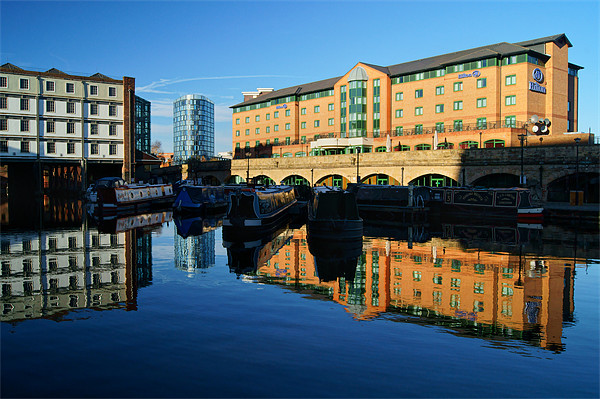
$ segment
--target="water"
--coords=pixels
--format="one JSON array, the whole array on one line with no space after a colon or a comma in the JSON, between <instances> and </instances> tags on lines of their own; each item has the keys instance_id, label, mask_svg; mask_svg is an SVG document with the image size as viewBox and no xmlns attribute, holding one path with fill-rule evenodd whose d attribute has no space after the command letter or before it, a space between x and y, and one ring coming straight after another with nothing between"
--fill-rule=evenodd
<instances>
[{"instance_id":1,"label":"water","mask_svg":"<svg viewBox=\"0 0 600 399\"><path fill-rule=\"evenodd\" d=\"M43 228L23 230L3 225L2 237L1 397L599 397L598 232L574 231L546 225L542 230L528 228L448 225L392 229L369 225L359 250L311 243L303 221L294 221L268 236L242 242L225 242L219 218L178 226L167 213L95 226L92 221L60 223L47 217ZM126 230L135 223L142 228Z\"/></svg>"}]
</instances>

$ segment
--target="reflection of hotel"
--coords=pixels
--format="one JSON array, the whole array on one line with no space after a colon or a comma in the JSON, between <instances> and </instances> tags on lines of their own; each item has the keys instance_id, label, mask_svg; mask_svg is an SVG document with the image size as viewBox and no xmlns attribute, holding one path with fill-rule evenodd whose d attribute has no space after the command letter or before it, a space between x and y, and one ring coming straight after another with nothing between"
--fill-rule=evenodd
<instances>
[{"instance_id":1,"label":"reflection of hotel","mask_svg":"<svg viewBox=\"0 0 600 399\"><path fill-rule=\"evenodd\" d=\"M417 316L424 318L458 320L462 326L477 330L480 335L499 335L539 342L541 348L561 350L562 323L573 315L574 263L556 259L540 259L532 255L523 256L461 249L456 241L435 239L425 244L413 244L411 249L406 242L377 239L365 240L363 254L357 261L356 275L353 281L347 281L342 277L331 283L320 282L306 242L306 230L296 230L292 240L258 270L259 274L277 280L282 279L286 285L300 284L304 287L312 287L343 305L358 319L369 319L386 312Z\"/></svg>"},{"instance_id":2,"label":"reflection of hotel","mask_svg":"<svg viewBox=\"0 0 600 399\"><path fill-rule=\"evenodd\" d=\"M197 236L191 236L184 238L175 232L174 237L175 267L181 270L192 271L195 269L205 269L215 265L215 231L212 230Z\"/></svg>"},{"instance_id":3,"label":"reflection of hotel","mask_svg":"<svg viewBox=\"0 0 600 399\"><path fill-rule=\"evenodd\" d=\"M146 236L137 237L134 231L115 234L103 234L95 230L82 229L49 230L9 234L4 232L0 237L1 248L0 261L1 265L2 307L1 321L20 321L26 319L45 317L60 317L71 310L87 308L98 310L118 308L135 309L136 292L138 286L145 285L144 278L150 273L143 271L152 265L146 252L150 245Z\"/></svg>"}]
</instances>

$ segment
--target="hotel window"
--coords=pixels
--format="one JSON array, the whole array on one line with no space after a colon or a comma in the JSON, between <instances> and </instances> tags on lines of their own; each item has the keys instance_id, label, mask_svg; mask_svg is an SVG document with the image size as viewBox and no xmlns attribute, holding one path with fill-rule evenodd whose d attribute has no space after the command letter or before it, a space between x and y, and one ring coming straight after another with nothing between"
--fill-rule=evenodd
<instances>
[{"instance_id":1,"label":"hotel window","mask_svg":"<svg viewBox=\"0 0 600 399\"><path fill-rule=\"evenodd\" d=\"M69 102L67 103L66 112L69 113L75 113L75 103L73 102Z\"/></svg>"},{"instance_id":2,"label":"hotel window","mask_svg":"<svg viewBox=\"0 0 600 399\"><path fill-rule=\"evenodd\" d=\"M53 121L47 121L46 124L46 132L49 133L55 133L55 122Z\"/></svg>"},{"instance_id":3,"label":"hotel window","mask_svg":"<svg viewBox=\"0 0 600 399\"><path fill-rule=\"evenodd\" d=\"M400 101L403 100L403 92L399 92L395 94L395 99L396 101Z\"/></svg>"},{"instance_id":4,"label":"hotel window","mask_svg":"<svg viewBox=\"0 0 600 399\"><path fill-rule=\"evenodd\" d=\"M314 106L314 113L319 113L320 111L320 106L318 105L316 106Z\"/></svg>"},{"instance_id":5,"label":"hotel window","mask_svg":"<svg viewBox=\"0 0 600 399\"><path fill-rule=\"evenodd\" d=\"M53 92L55 91L55 82L53 81L46 81L46 91Z\"/></svg>"},{"instance_id":6,"label":"hotel window","mask_svg":"<svg viewBox=\"0 0 600 399\"><path fill-rule=\"evenodd\" d=\"M455 93L457 91L462 91L463 89L463 82L455 82L453 86L454 88Z\"/></svg>"},{"instance_id":7,"label":"hotel window","mask_svg":"<svg viewBox=\"0 0 600 399\"><path fill-rule=\"evenodd\" d=\"M487 79L485 78L479 78L481 79L477 79L477 88L485 88L487 85Z\"/></svg>"},{"instance_id":8,"label":"hotel window","mask_svg":"<svg viewBox=\"0 0 600 399\"><path fill-rule=\"evenodd\" d=\"M453 130L456 131L462 131L463 129L463 121L461 120L454 120L453 123Z\"/></svg>"},{"instance_id":9,"label":"hotel window","mask_svg":"<svg viewBox=\"0 0 600 399\"><path fill-rule=\"evenodd\" d=\"M436 132L440 133L444 132L444 124L443 122L440 122L436 123L436 128L435 126Z\"/></svg>"},{"instance_id":10,"label":"hotel window","mask_svg":"<svg viewBox=\"0 0 600 399\"><path fill-rule=\"evenodd\" d=\"M398 136L403 136L403 126L397 126L395 129L395 135Z\"/></svg>"},{"instance_id":11,"label":"hotel window","mask_svg":"<svg viewBox=\"0 0 600 399\"><path fill-rule=\"evenodd\" d=\"M73 93L75 92L74 83L66 83L66 92L69 93Z\"/></svg>"},{"instance_id":12,"label":"hotel window","mask_svg":"<svg viewBox=\"0 0 600 399\"><path fill-rule=\"evenodd\" d=\"M492 140L488 140L483 143L484 144L484 148L501 148L505 147L505 141L501 140L493 139Z\"/></svg>"},{"instance_id":13,"label":"hotel window","mask_svg":"<svg viewBox=\"0 0 600 399\"><path fill-rule=\"evenodd\" d=\"M266 133L270 133L270 126L267 126L266 129Z\"/></svg>"},{"instance_id":14,"label":"hotel window","mask_svg":"<svg viewBox=\"0 0 600 399\"><path fill-rule=\"evenodd\" d=\"M506 116L505 119L505 127L516 127L516 116Z\"/></svg>"},{"instance_id":15,"label":"hotel window","mask_svg":"<svg viewBox=\"0 0 600 399\"><path fill-rule=\"evenodd\" d=\"M415 150L419 151L424 150L429 150L431 149L431 145L429 144L419 144L415 146Z\"/></svg>"},{"instance_id":16,"label":"hotel window","mask_svg":"<svg viewBox=\"0 0 600 399\"><path fill-rule=\"evenodd\" d=\"M93 135L97 135L98 133L98 125L96 124L90 124L90 134Z\"/></svg>"},{"instance_id":17,"label":"hotel window","mask_svg":"<svg viewBox=\"0 0 600 399\"><path fill-rule=\"evenodd\" d=\"M21 141L21 153L29 153L29 141Z\"/></svg>"},{"instance_id":18,"label":"hotel window","mask_svg":"<svg viewBox=\"0 0 600 399\"><path fill-rule=\"evenodd\" d=\"M285 130L289 130L291 129L291 125L290 123L286 123L285 126Z\"/></svg>"},{"instance_id":19,"label":"hotel window","mask_svg":"<svg viewBox=\"0 0 600 399\"><path fill-rule=\"evenodd\" d=\"M28 132L29 130L29 120L21 120L20 127L20 131L23 132Z\"/></svg>"},{"instance_id":20,"label":"hotel window","mask_svg":"<svg viewBox=\"0 0 600 399\"><path fill-rule=\"evenodd\" d=\"M328 121L328 126L333 126L334 124L334 118L329 118Z\"/></svg>"},{"instance_id":21,"label":"hotel window","mask_svg":"<svg viewBox=\"0 0 600 399\"><path fill-rule=\"evenodd\" d=\"M515 105L516 103L516 95L512 95L510 96L506 96L505 99L505 105L508 106Z\"/></svg>"},{"instance_id":22,"label":"hotel window","mask_svg":"<svg viewBox=\"0 0 600 399\"><path fill-rule=\"evenodd\" d=\"M301 122L301 129L305 129L306 127L306 122Z\"/></svg>"},{"instance_id":23,"label":"hotel window","mask_svg":"<svg viewBox=\"0 0 600 399\"><path fill-rule=\"evenodd\" d=\"M116 155L117 153L117 145L115 144L110 144L109 147L109 155Z\"/></svg>"},{"instance_id":24,"label":"hotel window","mask_svg":"<svg viewBox=\"0 0 600 399\"><path fill-rule=\"evenodd\" d=\"M24 78L20 79L20 86L19 84L20 89L24 90L28 90L29 88L29 80L27 79L22 79Z\"/></svg>"},{"instance_id":25,"label":"hotel window","mask_svg":"<svg viewBox=\"0 0 600 399\"><path fill-rule=\"evenodd\" d=\"M270 139L267 139L266 141L266 145L269 146L270 144Z\"/></svg>"},{"instance_id":26,"label":"hotel window","mask_svg":"<svg viewBox=\"0 0 600 399\"><path fill-rule=\"evenodd\" d=\"M477 118L477 129L487 129L487 118Z\"/></svg>"},{"instance_id":27,"label":"hotel window","mask_svg":"<svg viewBox=\"0 0 600 399\"><path fill-rule=\"evenodd\" d=\"M241 119L237 118L235 123L237 124L235 125L239 125L240 124L240 120Z\"/></svg>"},{"instance_id":28,"label":"hotel window","mask_svg":"<svg viewBox=\"0 0 600 399\"><path fill-rule=\"evenodd\" d=\"M454 104L454 110L462 110L463 108L463 101L455 101Z\"/></svg>"},{"instance_id":29,"label":"hotel window","mask_svg":"<svg viewBox=\"0 0 600 399\"><path fill-rule=\"evenodd\" d=\"M238 141L236 144L236 148L240 148L240 144Z\"/></svg>"},{"instance_id":30,"label":"hotel window","mask_svg":"<svg viewBox=\"0 0 600 399\"><path fill-rule=\"evenodd\" d=\"M245 119L245 123L249 123L250 121L250 117L246 117Z\"/></svg>"},{"instance_id":31,"label":"hotel window","mask_svg":"<svg viewBox=\"0 0 600 399\"><path fill-rule=\"evenodd\" d=\"M90 88L90 95L97 96L98 94L98 86L96 85L91 85Z\"/></svg>"},{"instance_id":32,"label":"hotel window","mask_svg":"<svg viewBox=\"0 0 600 399\"><path fill-rule=\"evenodd\" d=\"M8 86L8 84L7 77L0 77L0 87L5 88L9 87Z\"/></svg>"},{"instance_id":33,"label":"hotel window","mask_svg":"<svg viewBox=\"0 0 600 399\"><path fill-rule=\"evenodd\" d=\"M259 122L260 121L260 117L261 116L257 115L255 117L255 122Z\"/></svg>"},{"instance_id":34,"label":"hotel window","mask_svg":"<svg viewBox=\"0 0 600 399\"><path fill-rule=\"evenodd\" d=\"M53 142L47 142L46 148L46 152L49 154L54 154L56 152L55 149L55 143Z\"/></svg>"},{"instance_id":35,"label":"hotel window","mask_svg":"<svg viewBox=\"0 0 600 399\"><path fill-rule=\"evenodd\" d=\"M109 105L109 116L116 116L117 114L117 107L114 105Z\"/></svg>"},{"instance_id":36,"label":"hotel window","mask_svg":"<svg viewBox=\"0 0 600 399\"><path fill-rule=\"evenodd\" d=\"M479 294L484 294L484 282L475 282L474 285L474 293Z\"/></svg>"},{"instance_id":37,"label":"hotel window","mask_svg":"<svg viewBox=\"0 0 600 399\"><path fill-rule=\"evenodd\" d=\"M248 148L250 147L250 143L248 142L249 141L245 142L245 147Z\"/></svg>"},{"instance_id":38,"label":"hotel window","mask_svg":"<svg viewBox=\"0 0 600 399\"><path fill-rule=\"evenodd\" d=\"M315 120L314 123L314 127L318 127L320 126L320 122L319 120Z\"/></svg>"},{"instance_id":39,"label":"hotel window","mask_svg":"<svg viewBox=\"0 0 600 399\"><path fill-rule=\"evenodd\" d=\"M29 99L25 98L21 99L20 100L20 110L25 111L29 110Z\"/></svg>"},{"instance_id":40,"label":"hotel window","mask_svg":"<svg viewBox=\"0 0 600 399\"><path fill-rule=\"evenodd\" d=\"M237 129L235 134L237 138L238 137L240 136L240 131L238 130Z\"/></svg>"},{"instance_id":41,"label":"hotel window","mask_svg":"<svg viewBox=\"0 0 600 399\"><path fill-rule=\"evenodd\" d=\"M67 122L67 134L74 134L75 132L75 123L73 122Z\"/></svg>"},{"instance_id":42,"label":"hotel window","mask_svg":"<svg viewBox=\"0 0 600 399\"><path fill-rule=\"evenodd\" d=\"M291 115L291 111L290 109L286 109L285 111L285 115L286 117Z\"/></svg>"},{"instance_id":43,"label":"hotel window","mask_svg":"<svg viewBox=\"0 0 600 399\"><path fill-rule=\"evenodd\" d=\"M0 140L0 153L7 153L8 151L8 141L6 140Z\"/></svg>"},{"instance_id":44,"label":"hotel window","mask_svg":"<svg viewBox=\"0 0 600 399\"><path fill-rule=\"evenodd\" d=\"M482 301L474 301L474 307L473 312L476 313L483 312L484 310L484 302Z\"/></svg>"},{"instance_id":45,"label":"hotel window","mask_svg":"<svg viewBox=\"0 0 600 399\"><path fill-rule=\"evenodd\" d=\"M5 97L0 97L0 109L7 109L7 98Z\"/></svg>"},{"instance_id":46,"label":"hotel window","mask_svg":"<svg viewBox=\"0 0 600 399\"><path fill-rule=\"evenodd\" d=\"M403 117L403 109L398 109L400 110L396 110L395 113L396 118L400 118Z\"/></svg>"},{"instance_id":47,"label":"hotel window","mask_svg":"<svg viewBox=\"0 0 600 399\"><path fill-rule=\"evenodd\" d=\"M415 98L422 98L423 96L423 89L419 89L415 90Z\"/></svg>"},{"instance_id":48,"label":"hotel window","mask_svg":"<svg viewBox=\"0 0 600 399\"><path fill-rule=\"evenodd\" d=\"M279 118L279 111L275 111L274 114L274 118Z\"/></svg>"},{"instance_id":49,"label":"hotel window","mask_svg":"<svg viewBox=\"0 0 600 399\"><path fill-rule=\"evenodd\" d=\"M266 120L270 120L270 113L267 113L266 116Z\"/></svg>"},{"instance_id":50,"label":"hotel window","mask_svg":"<svg viewBox=\"0 0 600 399\"><path fill-rule=\"evenodd\" d=\"M444 104L437 104L435 109L436 111L434 112L439 113L443 113L444 111Z\"/></svg>"},{"instance_id":51,"label":"hotel window","mask_svg":"<svg viewBox=\"0 0 600 399\"><path fill-rule=\"evenodd\" d=\"M443 95L445 90L444 91L444 86L437 86L436 89L436 95Z\"/></svg>"},{"instance_id":52,"label":"hotel window","mask_svg":"<svg viewBox=\"0 0 600 399\"><path fill-rule=\"evenodd\" d=\"M255 128L255 134L260 134L260 128Z\"/></svg>"},{"instance_id":53,"label":"hotel window","mask_svg":"<svg viewBox=\"0 0 600 399\"><path fill-rule=\"evenodd\" d=\"M91 154L93 155L97 155L98 153L98 144L92 143L90 147Z\"/></svg>"},{"instance_id":54,"label":"hotel window","mask_svg":"<svg viewBox=\"0 0 600 399\"><path fill-rule=\"evenodd\" d=\"M482 108L487 106L487 98L478 98L477 101L477 108Z\"/></svg>"},{"instance_id":55,"label":"hotel window","mask_svg":"<svg viewBox=\"0 0 600 399\"><path fill-rule=\"evenodd\" d=\"M96 104L90 104L90 114L93 115L98 115L98 105Z\"/></svg>"},{"instance_id":56,"label":"hotel window","mask_svg":"<svg viewBox=\"0 0 600 399\"><path fill-rule=\"evenodd\" d=\"M511 85L516 85L516 75L509 75L505 77L505 84L506 86Z\"/></svg>"},{"instance_id":57,"label":"hotel window","mask_svg":"<svg viewBox=\"0 0 600 399\"><path fill-rule=\"evenodd\" d=\"M274 143L275 145L279 144L279 139L277 138L274 139Z\"/></svg>"},{"instance_id":58,"label":"hotel window","mask_svg":"<svg viewBox=\"0 0 600 399\"><path fill-rule=\"evenodd\" d=\"M290 145L291 141L290 137L286 137L285 139L285 143L286 145Z\"/></svg>"},{"instance_id":59,"label":"hotel window","mask_svg":"<svg viewBox=\"0 0 600 399\"><path fill-rule=\"evenodd\" d=\"M301 108L301 115L306 115L306 108Z\"/></svg>"},{"instance_id":60,"label":"hotel window","mask_svg":"<svg viewBox=\"0 0 600 399\"><path fill-rule=\"evenodd\" d=\"M452 294L451 297L450 302L450 306L451 308L460 309L460 295L456 294Z\"/></svg>"},{"instance_id":61,"label":"hotel window","mask_svg":"<svg viewBox=\"0 0 600 399\"><path fill-rule=\"evenodd\" d=\"M109 87L109 96L112 97L116 97L116 88L114 87Z\"/></svg>"},{"instance_id":62,"label":"hotel window","mask_svg":"<svg viewBox=\"0 0 600 399\"><path fill-rule=\"evenodd\" d=\"M260 145L260 141L258 140L256 141L255 142L255 147L259 147Z\"/></svg>"},{"instance_id":63,"label":"hotel window","mask_svg":"<svg viewBox=\"0 0 600 399\"><path fill-rule=\"evenodd\" d=\"M334 103L330 103L329 105L328 103L328 111L334 111Z\"/></svg>"},{"instance_id":64,"label":"hotel window","mask_svg":"<svg viewBox=\"0 0 600 399\"><path fill-rule=\"evenodd\" d=\"M476 61L476 68L482 68L487 67L487 60L478 60L480 61Z\"/></svg>"},{"instance_id":65,"label":"hotel window","mask_svg":"<svg viewBox=\"0 0 600 399\"><path fill-rule=\"evenodd\" d=\"M109 126L109 134L110 136L114 136L117 135L117 125L112 124L110 125Z\"/></svg>"},{"instance_id":66,"label":"hotel window","mask_svg":"<svg viewBox=\"0 0 600 399\"><path fill-rule=\"evenodd\" d=\"M423 115L423 107L415 107L415 115L418 116Z\"/></svg>"},{"instance_id":67,"label":"hotel window","mask_svg":"<svg viewBox=\"0 0 600 399\"><path fill-rule=\"evenodd\" d=\"M51 100L46 100L46 112L55 112L55 101Z\"/></svg>"},{"instance_id":68,"label":"hotel window","mask_svg":"<svg viewBox=\"0 0 600 399\"><path fill-rule=\"evenodd\" d=\"M416 125L415 126L415 134L422 134L423 132L423 126L422 124L418 124Z\"/></svg>"},{"instance_id":69,"label":"hotel window","mask_svg":"<svg viewBox=\"0 0 600 399\"><path fill-rule=\"evenodd\" d=\"M454 70L455 72L464 71L464 64L459 64L454 66Z\"/></svg>"},{"instance_id":70,"label":"hotel window","mask_svg":"<svg viewBox=\"0 0 600 399\"><path fill-rule=\"evenodd\" d=\"M277 132L279 131L279 125L274 125L274 131Z\"/></svg>"},{"instance_id":71,"label":"hotel window","mask_svg":"<svg viewBox=\"0 0 600 399\"><path fill-rule=\"evenodd\" d=\"M246 136L249 135L249 129L245 129L245 134Z\"/></svg>"}]
</instances>

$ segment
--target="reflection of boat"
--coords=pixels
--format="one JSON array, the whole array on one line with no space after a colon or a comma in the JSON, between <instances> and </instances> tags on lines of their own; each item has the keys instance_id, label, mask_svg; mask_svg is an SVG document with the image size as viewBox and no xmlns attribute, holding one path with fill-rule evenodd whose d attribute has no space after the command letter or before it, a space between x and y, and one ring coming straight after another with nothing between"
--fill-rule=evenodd
<instances>
[{"instance_id":1,"label":"reflection of boat","mask_svg":"<svg viewBox=\"0 0 600 399\"><path fill-rule=\"evenodd\" d=\"M167 206L171 204L174 198L173 187L169 184L126 184L121 178L115 177L108 177L97 180L95 184L95 189L97 197L97 212L103 215L122 213L135 212L153 207Z\"/></svg>"},{"instance_id":2,"label":"reflection of boat","mask_svg":"<svg viewBox=\"0 0 600 399\"><path fill-rule=\"evenodd\" d=\"M251 235L273 231L284 219L288 218L289 212L296 202L295 193L293 187L289 186L270 186L272 187L252 188L253 187L234 188L229 191L229 205L226 216L223 220L224 232L224 236L239 235L237 236Z\"/></svg>"},{"instance_id":3,"label":"reflection of boat","mask_svg":"<svg viewBox=\"0 0 600 399\"><path fill-rule=\"evenodd\" d=\"M417 224L413 225L413 224L406 225L406 224L383 225L378 221L374 221L365 221L364 230L364 237L390 238L390 239L422 243L429 241L431 239L432 235L427 225Z\"/></svg>"},{"instance_id":4,"label":"reflection of boat","mask_svg":"<svg viewBox=\"0 0 600 399\"><path fill-rule=\"evenodd\" d=\"M172 217L173 213L170 211L147 213L123 217L109 216L96 218L99 230L104 233L118 233L140 228L143 228L159 226L164 223L172 221Z\"/></svg>"},{"instance_id":5,"label":"reflection of boat","mask_svg":"<svg viewBox=\"0 0 600 399\"><path fill-rule=\"evenodd\" d=\"M319 186L314 188L314 195L309 204L308 215L308 235L314 240L324 239L348 241L353 241L362 240L363 230L363 221L359 216L355 194L336 187Z\"/></svg>"},{"instance_id":6,"label":"reflection of boat","mask_svg":"<svg viewBox=\"0 0 600 399\"><path fill-rule=\"evenodd\" d=\"M222 219L213 217L211 218L205 218L197 216L198 217L192 217L186 218L176 217L175 221L177 232L181 237L186 238L190 236L199 236L207 232L214 230L222 225Z\"/></svg>"},{"instance_id":7,"label":"reflection of boat","mask_svg":"<svg viewBox=\"0 0 600 399\"><path fill-rule=\"evenodd\" d=\"M438 211L446 217L451 216L459 216L469 215L484 219L497 218L505 219L510 218L525 222L533 223L541 221L543 217L543 208L532 206L530 190L519 188L508 188L504 189L494 188L480 188L446 187L431 189L431 200L430 205L432 209Z\"/></svg>"},{"instance_id":8,"label":"reflection of boat","mask_svg":"<svg viewBox=\"0 0 600 399\"><path fill-rule=\"evenodd\" d=\"M332 239L314 239L309 232L308 239L308 247L310 252L314 257L317 274L322 282L334 281L343 276L348 281L353 281L356 270L358 257L362 254L362 244L363 246L362 235L359 240L347 241L343 241Z\"/></svg>"},{"instance_id":9,"label":"reflection of boat","mask_svg":"<svg viewBox=\"0 0 600 399\"><path fill-rule=\"evenodd\" d=\"M225 212L228 203L225 197L224 187L220 186L205 186L185 185L180 188L179 193L174 201L173 206L174 209L179 212L201 212L205 214L210 214L214 213Z\"/></svg>"}]
</instances>

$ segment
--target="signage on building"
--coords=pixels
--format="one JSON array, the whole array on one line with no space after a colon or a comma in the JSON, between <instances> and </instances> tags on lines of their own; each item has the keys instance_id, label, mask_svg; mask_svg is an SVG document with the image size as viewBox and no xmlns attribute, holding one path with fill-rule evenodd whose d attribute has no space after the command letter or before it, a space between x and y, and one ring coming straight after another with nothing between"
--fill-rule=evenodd
<instances>
[{"instance_id":1,"label":"signage on building","mask_svg":"<svg viewBox=\"0 0 600 399\"><path fill-rule=\"evenodd\" d=\"M468 74L464 73L458 75L458 77L459 79L471 77L478 77L480 76L480 72L478 71L473 71L473 72Z\"/></svg>"},{"instance_id":2,"label":"signage on building","mask_svg":"<svg viewBox=\"0 0 600 399\"><path fill-rule=\"evenodd\" d=\"M535 68L532 73L532 75L533 79L539 83L542 83L544 79L544 75L542 71L538 68Z\"/></svg>"},{"instance_id":3,"label":"signage on building","mask_svg":"<svg viewBox=\"0 0 600 399\"><path fill-rule=\"evenodd\" d=\"M284 105L280 105L276 106L276 109L287 108L287 104L282 104Z\"/></svg>"},{"instance_id":4,"label":"signage on building","mask_svg":"<svg viewBox=\"0 0 600 399\"><path fill-rule=\"evenodd\" d=\"M545 87L540 85L539 83L530 81L529 84L529 90L532 91L541 93L546 94L546 89Z\"/></svg>"}]
</instances>

